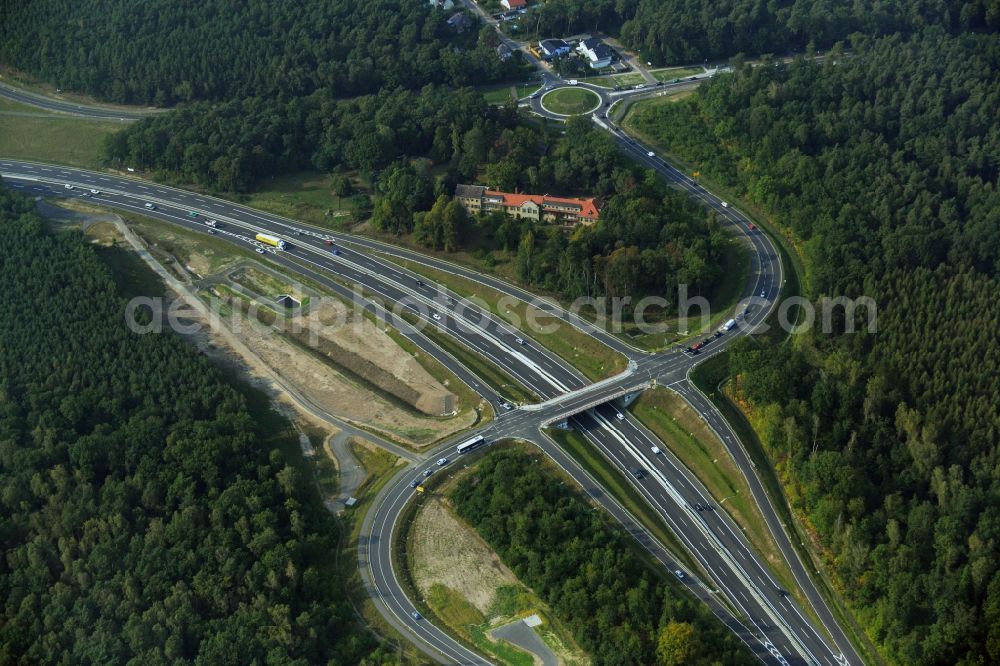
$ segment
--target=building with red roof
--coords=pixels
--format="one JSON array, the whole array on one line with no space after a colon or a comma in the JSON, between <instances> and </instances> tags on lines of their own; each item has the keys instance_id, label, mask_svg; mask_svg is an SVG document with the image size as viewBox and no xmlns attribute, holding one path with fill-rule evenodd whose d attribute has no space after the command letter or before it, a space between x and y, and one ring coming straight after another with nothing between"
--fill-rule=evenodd
<instances>
[{"instance_id":1,"label":"building with red roof","mask_svg":"<svg viewBox=\"0 0 1000 666\"><path fill-rule=\"evenodd\" d=\"M491 190L483 186L469 185L457 185L454 197L472 214L501 211L513 217L549 222L568 224L582 223L590 225L599 219L599 206L595 198L574 198L527 194L509 193Z\"/></svg>"}]
</instances>

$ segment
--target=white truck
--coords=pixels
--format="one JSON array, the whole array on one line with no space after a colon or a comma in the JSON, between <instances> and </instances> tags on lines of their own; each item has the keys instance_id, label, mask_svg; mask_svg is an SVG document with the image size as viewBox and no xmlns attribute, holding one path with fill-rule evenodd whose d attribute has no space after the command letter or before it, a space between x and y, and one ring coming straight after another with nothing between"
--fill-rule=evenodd
<instances>
[{"instance_id":1,"label":"white truck","mask_svg":"<svg viewBox=\"0 0 1000 666\"><path fill-rule=\"evenodd\" d=\"M737 323L735 319L730 319L719 329L720 331L727 332L731 330L735 327Z\"/></svg>"},{"instance_id":2,"label":"white truck","mask_svg":"<svg viewBox=\"0 0 1000 666\"><path fill-rule=\"evenodd\" d=\"M273 236L267 234L259 233L254 237L258 241L277 248L283 251L286 247L285 241Z\"/></svg>"}]
</instances>

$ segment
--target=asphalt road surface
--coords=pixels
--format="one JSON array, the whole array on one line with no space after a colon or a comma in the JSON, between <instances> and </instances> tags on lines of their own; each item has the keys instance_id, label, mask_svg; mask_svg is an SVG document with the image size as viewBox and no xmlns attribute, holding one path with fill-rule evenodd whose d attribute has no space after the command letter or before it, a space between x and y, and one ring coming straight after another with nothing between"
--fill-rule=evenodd
<instances>
[{"instance_id":1,"label":"asphalt road surface","mask_svg":"<svg viewBox=\"0 0 1000 666\"><path fill-rule=\"evenodd\" d=\"M431 354L496 406L502 400L452 357L440 351L398 314L401 308L493 361L544 399L543 403L500 414L487 433L491 440L511 435L536 442L635 535L645 532L554 445L538 436L538 425L568 418L655 378L666 386L680 381L698 360L721 350L727 340L743 333L744 326L708 343L702 355L695 357L676 351L650 356L625 347L631 361L628 373L589 387L579 373L537 345L517 343L517 332L469 307L467 313L460 299L389 262L358 252L360 245L387 251L387 246L329 232L218 199L142 181L64 167L0 160L0 173L14 185L38 195L59 194L74 197L99 189L93 197L105 205L152 215L189 228L207 231L206 217L223 222L217 236L241 245L262 246L252 238L258 230L280 236L291 244L287 252L266 248L266 257L350 299L353 284L363 285L367 296L378 296L385 305L373 308L426 352ZM836 663L843 657L764 575L766 568L723 519L692 512L683 497L708 496L675 466L659 465L638 454L649 438L630 417L602 419L603 409L578 418L584 432L624 474L630 474L630 465L644 464L651 473L642 488L645 496L690 547L697 560L712 574L712 583L740 613L740 622L706 590L702 597L750 647L769 663ZM413 495L410 478L434 463L425 463L402 473L389 486L366 524L367 541L359 554L368 572L368 580L391 622L444 662L479 663L479 658L417 613L393 574L391 542L399 513ZM759 302L746 318L746 329L760 322L772 308L781 286L781 264L767 236L749 232L744 219L695 184L643 152L642 148L616 133L620 146L719 212L750 245L753 259L746 294ZM663 550L646 535L646 548ZM341 254L334 254L327 242L332 240ZM691 574L689 588L699 587ZM670 567L668 555L657 556Z\"/></svg>"},{"instance_id":2,"label":"asphalt road surface","mask_svg":"<svg viewBox=\"0 0 1000 666\"><path fill-rule=\"evenodd\" d=\"M0 97L19 103L54 112L67 114L99 120L132 122L152 113L161 112L157 110L140 110L124 109L80 104L35 93L4 83L0 83Z\"/></svg>"}]
</instances>

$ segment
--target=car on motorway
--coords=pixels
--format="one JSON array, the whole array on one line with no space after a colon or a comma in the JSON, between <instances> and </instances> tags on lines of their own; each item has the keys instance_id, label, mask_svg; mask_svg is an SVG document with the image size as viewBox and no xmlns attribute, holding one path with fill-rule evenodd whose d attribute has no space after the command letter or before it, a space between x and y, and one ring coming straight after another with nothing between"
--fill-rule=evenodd
<instances>
[{"instance_id":1,"label":"car on motorway","mask_svg":"<svg viewBox=\"0 0 1000 666\"><path fill-rule=\"evenodd\" d=\"M193 211L188 211L187 215L191 218L196 218L199 216L197 212Z\"/></svg>"},{"instance_id":2,"label":"car on motorway","mask_svg":"<svg viewBox=\"0 0 1000 666\"><path fill-rule=\"evenodd\" d=\"M674 571L674 575L679 579L682 580L686 577L685 576L684 572L678 569Z\"/></svg>"},{"instance_id":3,"label":"car on motorway","mask_svg":"<svg viewBox=\"0 0 1000 666\"><path fill-rule=\"evenodd\" d=\"M716 331L713 337L717 339L723 336L723 331L719 330L721 331Z\"/></svg>"},{"instance_id":4,"label":"car on motorway","mask_svg":"<svg viewBox=\"0 0 1000 666\"><path fill-rule=\"evenodd\" d=\"M442 457L437 460L436 463L439 467L443 466L447 464L448 464L449 460L447 457Z\"/></svg>"},{"instance_id":5,"label":"car on motorway","mask_svg":"<svg viewBox=\"0 0 1000 666\"><path fill-rule=\"evenodd\" d=\"M509 411L513 408L512 407L509 402L503 401L499 404L505 411Z\"/></svg>"},{"instance_id":6,"label":"car on motorway","mask_svg":"<svg viewBox=\"0 0 1000 666\"><path fill-rule=\"evenodd\" d=\"M652 445L651 450L654 455L658 455L662 452L661 451L658 446L653 446Z\"/></svg>"},{"instance_id":7,"label":"car on motorway","mask_svg":"<svg viewBox=\"0 0 1000 666\"><path fill-rule=\"evenodd\" d=\"M90 189L89 191L91 195L99 195L101 194L100 190L94 189Z\"/></svg>"},{"instance_id":8,"label":"car on motorway","mask_svg":"<svg viewBox=\"0 0 1000 666\"><path fill-rule=\"evenodd\" d=\"M766 293L765 291L761 291L760 296L761 298L765 298L766 297Z\"/></svg>"},{"instance_id":9,"label":"car on motorway","mask_svg":"<svg viewBox=\"0 0 1000 666\"><path fill-rule=\"evenodd\" d=\"M207 230L207 233L211 235L215 235L217 233L215 229L211 229L211 228Z\"/></svg>"},{"instance_id":10,"label":"car on motorway","mask_svg":"<svg viewBox=\"0 0 1000 666\"><path fill-rule=\"evenodd\" d=\"M620 412L616 412L616 419L619 421L624 421L625 419L624 415Z\"/></svg>"},{"instance_id":11,"label":"car on motorway","mask_svg":"<svg viewBox=\"0 0 1000 666\"><path fill-rule=\"evenodd\" d=\"M727 208L728 208L729 204L725 201L721 201L720 203L722 207Z\"/></svg>"},{"instance_id":12,"label":"car on motorway","mask_svg":"<svg viewBox=\"0 0 1000 666\"><path fill-rule=\"evenodd\" d=\"M420 481L419 479L415 479L410 482L410 488L415 488L419 485Z\"/></svg>"},{"instance_id":13,"label":"car on motorway","mask_svg":"<svg viewBox=\"0 0 1000 666\"><path fill-rule=\"evenodd\" d=\"M647 86L646 85L645 83L635 84L634 89L637 90L643 89Z\"/></svg>"},{"instance_id":14,"label":"car on motorway","mask_svg":"<svg viewBox=\"0 0 1000 666\"><path fill-rule=\"evenodd\" d=\"M515 337L515 341L518 345L522 345L522 346L526 344L524 339L520 337Z\"/></svg>"},{"instance_id":15,"label":"car on motorway","mask_svg":"<svg viewBox=\"0 0 1000 666\"><path fill-rule=\"evenodd\" d=\"M647 154L647 156L651 158L655 157L655 153L652 151L648 151Z\"/></svg>"},{"instance_id":16,"label":"car on motorway","mask_svg":"<svg viewBox=\"0 0 1000 666\"><path fill-rule=\"evenodd\" d=\"M421 620L421 616L419 612L415 611L414 611L410 614L413 619L418 621Z\"/></svg>"},{"instance_id":17,"label":"car on motorway","mask_svg":"<svg viewBox=\"0 0 1000 666\"><path fill-rule=\"evenodd\" d=\"M149 203L148 202L144 204L145 208L151 210L155 210L156 208L155 204Z\"/></svg>"},{"instance_id":18,"label":"car on motorway","mask_svg":"<svg viewBox=\"0 0 1000 666\"><path fill-rule=\"evenodd\" d=\"M641 480L645 477L646 473L645 469L639 468L633 469L633 475L637 480Z\"/></svg>"},{"instance_id":19,"label":"car on motorway","mask_svg":"<svg viewBox=\"0 0 1000 666\"><path fill-rule=\"evenodd\" d=\"M74 185L70 184L65 184L64 187L68 190L73 190L75 189Z\"/></svg>"},{"instance_id":20,"label":"car on motorway","mask_svg":"<svg viewBox=\"0 0 1000 666\"><path fill-rule=\"evenodd\" d=\"M749 223L748 226L748 230L750 230L752 231L756 229L756 227L753 223Z\"/></svg>"},{"instance_id":21,"label":"car on motorway","mask_svg":"<svg viewBox=\"0 0 1000 666\"><path fill-rule=\"evenodd\" d=\"M441 316L437 313L432 313L432 318L437 321L439 321L441 320Z\"/></svg>"},{"instance_id":22,"label":"car on motorway","mask_svg":"<svg viewBox=\"0 0 1000 666\"><path fill-rule=\"evenodd\" d=\"M432 468L428 468L422 473L425 478L430 476L434 473L434 469Z\"/></svg>"},{"instance_id":23,"label":"car on motorway","mask_svg":"<svg viewBox=\"0 0 1000 666\"><path fill-rule=\"evenodd\" d=\"M680 81L680 79L678 78L676 78L672 80L671 83L679 83Z\"/></svg>"},{"instance_id":24,"label":"car on motorway","mask_svg":"<svg viewBox=\"0 0 1000 666\"><path fill-rule=\"evenodd\" d=\"M418 279L416 279L416 285L419 287L423 287L426 285L425 284L422 280Z\"/></svg>"},{"instance_id":25,"label":"car on motorway","mask_svg":"<svg viewBox=\"0 0 1000 666\"><path fill-rule=\"evenodd\" d=\"M336 255L334 256L339 256L341 255L341 251L337 248L333 248L332 250L332 254Z\"/></svg>"},{"instance_id":26,"label":"car on motorway","mask_svg":"<svg viewBox=\"0 0 1000 666\"><path fill-rule=\"evenodd\" d=\"M258 247L254 249L257 253L263 255L265 252L266 251L262 248Z\"/></svg>"}]
</instances>

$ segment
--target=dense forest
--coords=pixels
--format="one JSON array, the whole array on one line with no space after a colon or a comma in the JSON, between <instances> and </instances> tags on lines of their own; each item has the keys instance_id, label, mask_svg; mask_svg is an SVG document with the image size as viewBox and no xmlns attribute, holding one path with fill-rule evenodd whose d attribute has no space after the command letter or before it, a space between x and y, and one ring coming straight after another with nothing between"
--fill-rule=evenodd
<instances>
[{"instance_id":1,"label":"dense forest","mask_svg":"<svg viewBox=\"0 0 1000 666\"><path fill-rule=\"evenodd\" d=\"M822 62L799 61L789 66L747 67L702 87L695 96L678 103L648 107L636 121L701 172L736 188L795 239L806 265L810 297L868 295L878 304L877 331L860 331L849 335L842 314L833 333L816 331L779 350L765 350L749 341L733 347L731 358L737 397L744 401L786 484L791 499L822 542L840 587L865 627L895 664L1000 663L1000 348L998 344L1000 283L1000 115L1000 43L993 35L950 35L932 28L918 36L855 40L849 57L836 52Z\"/></svg>"},{"instance_id":2,"label":"dense forest","mask_svg":"<svg viewBox=\"0 0 1000 666\"><path fill-rule=\"evenodd\" d=\"M577 641L592 656L594 664L657 664L665 666L756 663L756 659L721 625L708 608L677 591L637 555L627 536L609 527L604 516L587 505L578 494L563 484L557 484L535 457L514 448L491 453L478 463L473 473L464 478L451 495L457 511L489 543L520 580L535 591L569 627Z\"/></svg>"},{"instance_id":3,"label":"dense forest","mask_svg":"<svg viewBox=\"0 0 1000 666\"><path fill-rule=\"evenodd\" d=\"M0 663L201 663L380 664L367 635L358 629L330 555L337 549L337 526L283 454L267 445L243 398L196 352L172 334L137 335L129 331L123 318L124 302L104 265L78 234L47 232L33 213L33 201L0 189L0 219L8 244L0 259L0 550Z\"/></svg>"},{"instance_id":4,"label":"dense forest","mask_svg":"<svg viewBox=\"0 0 1000 666\"><path fill-rule=\"evenodd\" d=\"M337 98L373 92L385 87L419 88L428 83L464 85L500 80L519 70L519 58L501 62L490 45L478 43L476 29L459 33L447 24L449 14L432 8L425 0L302 0L298 2L205 0L194 3L168 0L39 0L31 2L7 2L0 14L0 62L31 73L59 87L84 92L113 102L164 105L201 99L227 100L257 97L285 99L307 95L322 89Z\"/></svg>"},{"instance_id":5,"label":"dense forest","mask_svg":"<svg viewBox=\"0 0 1000 666\"><path fill-rule=\"evenodd\" d=\"M655 64L697 63L707 59L727 58L735 54L780 54L790 50L803 51L810 45L825 48L857 32L873 36L910 33L928 26L940 26L950 31L993 29L1000 27L1000 8L994 0L961 1L957 0L899 0L877 3L836 0L778 0L764 3L754 0L547 0L532 19L542 36L565 36L587 31L599 31L619 34L622 43Z\"/></svg>"}]
</instances>

